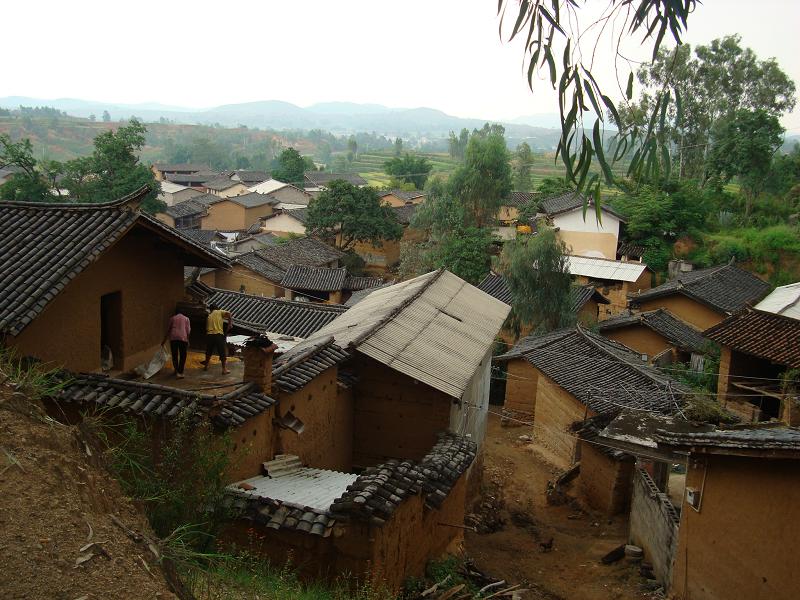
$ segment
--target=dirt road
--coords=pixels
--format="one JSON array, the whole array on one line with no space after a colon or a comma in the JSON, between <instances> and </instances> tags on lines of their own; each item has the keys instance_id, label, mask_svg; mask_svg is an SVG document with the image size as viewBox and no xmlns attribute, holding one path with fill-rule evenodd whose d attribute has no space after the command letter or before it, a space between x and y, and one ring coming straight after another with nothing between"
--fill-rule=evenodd
<instances>
[{"instance_id":1,"label":"dirt road","mask_svg":"<svg viewBox=\"0 0 800 600\"><path fill-rule=\"evenodd\" d=\"M560 598L566 600L632 600L652 597L652 593L646 591L636 568L623 561L605 567L598 559L626 540L627 522L621 515L612 519L580 510L576 505L549 506L544 498L547 483L556 473L535 452L531 444L519 440L519 436L530 432L528 427L501 427L499 417L490 414L485 450L484 493L490 497L502 497L502 505L499 512L505 524L499 531L483 534L468 532L466 536L466 551L479 568L492 575L516 583L530 583L543 593L540 597ZM543 551L539 543L552 539L551 551Z\"/></svg>"}]
</instances>

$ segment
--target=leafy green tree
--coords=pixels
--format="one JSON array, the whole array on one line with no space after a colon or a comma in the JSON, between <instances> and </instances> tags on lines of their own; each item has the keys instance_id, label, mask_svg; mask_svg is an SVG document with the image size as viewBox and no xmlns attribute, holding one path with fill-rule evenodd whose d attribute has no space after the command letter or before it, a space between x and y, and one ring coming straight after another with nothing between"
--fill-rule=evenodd
<instances>
[{"instance_id":1,"label":"leafy green tree","mask_svg":"<svg viewBox=\"0 0 800 600\"><path fill-rule=\"evenodd\" d=\"M365 242L377 246L382 245L383 241L400 239L403 231L390 207L382 205L379 197L374 189L368 187L360 188L341 180L334 180L309 206L306 227L308 233L330 241L345 252L359 242Z\"/></svg>"},{"instance_id":2,"label":"leafy green tree","mask_svg":"<svg viewBox=\"0 0 800 600\"><path fill-rule=\"evenodd\" d=\"M102 121L105 122L109 122L111 121L111 117L109 112L106 110L104 110L102 114Z\"/></svg>"},{"instance_id":3,"label":"leafy green tree","mask_svg":"<svg viewBox=\"0 0 800 600\"><path fill-rule=\"evenodd\" d=\"M272 170L271 174L273 178L285 183L290 183L296 185L302 184L304 180L304 175L307 165L304 159L296 149L290 147L282 151L277 160L277 164Z\"/></svg>"},{"instance_id":4,"label":"leafy green tree","mask_svg":"<svg viewBox=\"0 0 800 600\"><path fill-rule=\"evenodd\" d=\"M53 197L49 190L48 183L37 168L37 162L33 155L33 148L29 139L24 139L18 142L13 142L7 134L0 134L0 167L15 167L19 171L13 174L7 182L0 187L0 199L16 201L51 201Z\"/></svg>"},{"instance_id":5,"label":"leafy green tree","mask_svg":"<svg viewBox=\"0 0 800 600\"><path fill-rule=\"evenodd\" d=\"M452 175L449 184L451 194L462 202L466 206L465 216L470 221L466 224L481 227L491 224L496 217L502 200L512 191L511 169L505 139L496 129L482 134L472 135L467 145L463 164Z\"/></svg>"},{"instance_id":6,"label":"leafy green tree","mask_svg":"<svg viewBox=\"0 0 800 600\"><path fill-rule=\"evenodd\" d=\"M394 151L395 157L400 157L402 153L403 149L403 140L399 137L398 136L395 140L394 145Z\"/></svg>"},{"instance_id":7,"label":"leafy green tree","mask_svg":"<svg viewBox=\"0 0 800 600\"><path fill-rule=\"evenodd\" d=\"M351 136L348 140L347 145L348 153L352 155L354 159L357 159L358 153L358 144L355 136ZM352 159L349 161L352 162Z\"/></svg>"},{"instance_id":8,"label":"leafy green tree","mask_svg":"<svg viewBox=\"0 0 800 600\"><path fill-rule=\"evenodd\" d=\"M445 268L470 283L477 284L484 278L489 270L491 257L490 250L493 239L490 229L474 227L461 227L448 233L442 237L432 256L432 260L437 268Z\"/></svg>"},{"instance_id":9,"label":"leafy green tree","mask_svg":"<svg viewBox=\"0 0 800 600\"><path fill-rule=\"evenodd\" d=\"M544 177L539 183L536 190L544 197L559 194L570 191L574 191L574 188L567 183L564 178L558 177Z\"/></svg>"},{"instance_id":10,"label":"leafy green tree","mask_svg":"<svg viewBox=\"0 0 800 600\"><path fill-rule=\"evenodd\" d=\"M448 141L449 153L452 158L460 160L463 159L469 139L469 131L465 128L463 128L458 136L452 131L450 131Z\"/></svg>"},{"instance_id":11,"label":"leafy green tree","mask_svg":"<svg viewBox=\"0 0 800 600\"><path fill-rule=\"evenodd\" d=\"M405 153L404 157L395 157L384 163L384 169L386 173L403 182L413 184L416 189L423 189L429 174L433 167L427 158L415 156Z\"/></svg>"},{"instance_id":12,"label":"leafy green tree","mask_svg":"<svg viewBox=\"0 0 800 600\"><path fill-rule=\"evenodd\" d=\"M764 190L766 192L780 197L784 197L794 188L800 183L800 143L795 143L791 151L785 154L777 154L773 159L770 169L770 173L766 180Z\"/></svg>"},{"instance_id":13,"label":"leafy green tree","mask_svg":"<svg viewBox=\"0 0 800 600\"><path fill-rule=\"evenodd\" d=\"M745 218L749 217L753 202L763 189L766 179L769 175L773 156L782 143L782 136L784 131L777 118L763 110L738 110L731 118L724 121L715 131L709 159L709 173L725 182L736 176L740 181L745 199Z\"/></svg>"},{"instance_id":14,"label":"leafy green tree","mask_svg":"<svg viewBox=\"0 0 800 600\"><path fill-rule=\"evenodd\" d=\"M559 240L554 230L546 228L535 235L521 237L505 244L499 263L499 269L507 279L513 298L512 320L518 329L524 326L542 331L550 331L573 324L577 316L572 312L571 279L567 263L567 249L563 241Z\"/></svg>"},{"instance_id":15,"label":"leafy green tree","mask_svg":"<svg viewBox=\"0 0 800 600\"><path fill-rule=\"evenodd\" d=\"M532 186L532 178L533 154L530 147L526 142L522 142L517 148L514 156L513 165L513 186L516 191L530 191Z\"/></svg>"}]
</instances>

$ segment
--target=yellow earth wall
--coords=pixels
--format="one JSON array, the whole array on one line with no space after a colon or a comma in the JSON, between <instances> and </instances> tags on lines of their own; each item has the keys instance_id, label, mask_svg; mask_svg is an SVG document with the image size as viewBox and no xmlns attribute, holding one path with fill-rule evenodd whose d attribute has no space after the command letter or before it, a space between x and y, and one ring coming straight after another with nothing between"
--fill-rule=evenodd
<instances>
[{"instance_id":1,"label":"yellow earth wall","mask_svg":"<svg viewBox=\"0 0 800 600\"><path fill-rule=\"evenodd\" d=\"M507 366L506 391L504 407L510 410L529 414L533 416L535 412L535 408L537 388L538 370L525 359L520 358L508 361Z\"/></svg>"},{"instance_id":2,"label":"yellow earth wall","mask_svg":"<svg viewBox=\"0 0 800 600\"><path fill-rule=\"evenodd\" d=\"M628 507L631 493L634 462L632 458L627 460L615 460L605 454L596 446L587 442L581 442L581 458L580 481L581 489L589 505L594 509L609 515L615 515L625 512Z\"/></svg>"},{"instance_id":3,"label":"yellow earth wall","mask_svg":"<svg viewBox=\"0 0 800 600\"><path fill-rule=\"evenodd\" d=\"M630 326L601 331L602 336L625 345L639 353L648 354L648 360L665 350L672 347L671 343L662 336L651 329L638 324Z\"/></svg>"},{"instance_id":4,"label":"yellow earth wall","mask_svg":"<svg viewBox=\"0 0 800 600\"><path fill-rule=\"evenodd\" d=\"M678 318L690 324L703 331L720 322L725 318L725 315L687 297L680 294L671 294L673 295L656 298L638 304L642 312L663 308L669 311Z\"/></svg>"},{"instance_id":5,"label":"yellow earth wall","mask_svg":"<svg viewBox=\"0 0 800 600\"><path fill-rule=\"evenodd\" d=\"M228 434L232 445L230 449L230 463L226 472L226 480L230 482L238 481L260 475L262 470L262 463L274 459L274 427L273 422L275 406L261 413L248 419L239 427L230 430Z\"/></svg>"},{"instance_id":6,"label":"yellow earth wall","mask_svg":"<svg viewBox=\"0 0 800 600\"><path fill-rule=\"evenodd\" d=\"M534 421L534 441L548 450L558 462L558 466L566 468L576 460L577 435L569 429L575 421L581 421L595 415L573 396L559 386L550 378L539 372L536 399L536 413Z\"/></svg>"},{"instance_id":7,"label":"yellow earth wall","mask_svg":"<svg viewBox=\"0 0 800 600\"><path fill-rule=\"evenodd\" d=\"M243 291L249 294L258 295L274 298L284 296L285 290L280 285L267 279L263 276L239 264L233 266L231 270L226 270L220 269L215 272L214 282L213 287L235 291ZM206 276L200 276L201 280L208 283L204 278Z\"/></svg>"}]
</instances>

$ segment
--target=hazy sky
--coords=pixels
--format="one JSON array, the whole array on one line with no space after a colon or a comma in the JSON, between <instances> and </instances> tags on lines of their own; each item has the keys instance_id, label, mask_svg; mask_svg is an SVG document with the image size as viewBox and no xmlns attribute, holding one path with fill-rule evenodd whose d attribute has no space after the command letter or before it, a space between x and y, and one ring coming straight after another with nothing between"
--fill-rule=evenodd
<instances>
[{"instance_id":1,"label":"hazy sky","mask_svg":"<svg viewBox=\"0 0 800 600\"><path fill-rule=\"evenodd\" d=\"M0 80L0 96L21 95L45 98L70 97L120 103L156 102L189 107L210 107L219 104L278 99L302 105L335 100L378 103L396 107L430 106L461 117L509 119L519 115L558 112L546 82L540 82L531 95L522 72L520 48L500 41L495 0L312 0L276 1L138 0L134 2L29 0L4 3L0 48L5 59ZM696 45L730 33L740 33L743 45L752 47L760 58L774 57L794 80L800 83L800 2L796 0L707 0L692 16L686 41ZM613 84L611 62L600 60L595 68L609 88ZM784 118L784 126L794 133L800 132L800 111ZM642 60L648 55L633 44L627 52ZM588 0L590 10L608 5L602 0Z\"/></svg>"}]
</instances>

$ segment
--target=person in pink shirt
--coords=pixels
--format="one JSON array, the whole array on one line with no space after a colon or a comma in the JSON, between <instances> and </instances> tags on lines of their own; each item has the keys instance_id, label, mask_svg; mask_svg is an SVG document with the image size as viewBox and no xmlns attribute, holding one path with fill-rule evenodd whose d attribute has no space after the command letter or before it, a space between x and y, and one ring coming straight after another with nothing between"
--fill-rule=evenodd
<instances>
[{"instance_id":1,"label":"person in pink shirt","mask_svg":"<svg viewBox=\"0 0 800 600\"><path fill-rule=\"evenodd\" d=\"M184 378L183 373L186 361L188 346L189 335L191 331L190 319L184 315L181 310L177 310L175 314L170 318L167 333L164 340L164 344L169 338L173 368L177 378Z\"/></svg>"}]
</instances>

